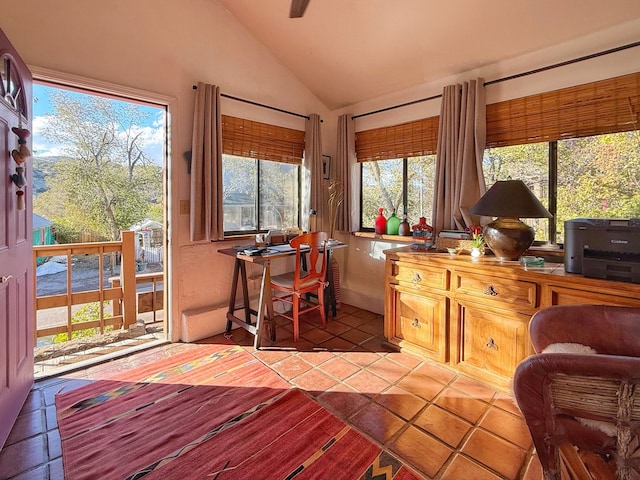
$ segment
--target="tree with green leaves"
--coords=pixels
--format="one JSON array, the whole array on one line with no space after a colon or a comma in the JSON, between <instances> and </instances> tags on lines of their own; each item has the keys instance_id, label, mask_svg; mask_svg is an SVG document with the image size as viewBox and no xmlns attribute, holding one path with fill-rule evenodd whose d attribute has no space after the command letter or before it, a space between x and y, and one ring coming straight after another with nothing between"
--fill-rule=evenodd
<instances>
[{"instance_id":1,"label":"tree with green leaves","mask_svg":"<svg viewBox=\"0 0 640 480\"><path fill-rule=\"evenodd\" d=\"M402 192L402 159L387 160L367 162L362 163L362 212L363 226L368 227L373 227L375 218L378 214L378 209L383 207L385 216L388 217L394 210L401 215Z\"/></svg>"},{"instance_id":2,"label":"tree with green leaves","mask_svg":"<svg viewBox=\"0 0 640 480\"><path fill-rule=\"evenodd\" d=\"M435 172L435 155L407 158L407 205L403 205L403 159L395 159L362 163L362 219L364 227L373 227L379 208L383 208L386 218L395 210L397 216L402 217L405 209L410 222L417 223L421 216L427 217L431 222Z\"/></svg>"},{"instance_id":3,"label":"tree with green leaves","mask_svg":"<svg viewBox=\"0 0 640 480\"><path fill-rule=\"evenodd\" d=\"M576 217L589 218L632 218L640 216L640 150L640 141L638 131L567 140L558 143L558 156L563 160L558 167L558 218L560 222Z\"/></svg>"},{"instance_id":4,"label":"tree with green leaves","mask_svg":"<svg viewBox=\"0 0 640 480\"><path fill-rule=\"evenodd\" d=\"M108 240L119 240L120 232L148 216L149 211L158 210L149 208L162 203L162 167L152 165L144 152L140 125L147 120L148 115L136 105L117 103L99 96L79 96L63 91L56 91L51 98L53 113L42 132L44 137L61 145L64 150L63 158L54 164L54 174L47 179L48 190L40 194L34 202L34 211L52 220L63 230L70 232L93 231Z\"/></svg>"}]
</instances>

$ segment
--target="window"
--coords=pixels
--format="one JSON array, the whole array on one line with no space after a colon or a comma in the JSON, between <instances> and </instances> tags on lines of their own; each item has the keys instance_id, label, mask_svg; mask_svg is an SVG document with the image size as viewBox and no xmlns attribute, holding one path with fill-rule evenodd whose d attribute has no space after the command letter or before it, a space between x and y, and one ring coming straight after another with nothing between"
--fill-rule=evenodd
<instances>
[{"instance_id":1,"label":"window","mask_svg":"<svg viewBox=\"0 0 640 480\"><path fill-rule=\"evenodd\" d=\"M523 179L553 215L555 219L522 219L536 229L536 241L564 243L564 221L576 218L620 218L624 219L640 217L640 179L637 173L640 169L640 131L633 131L561 140L553 142L490 148L485 151L484 164L485 179L488 187L497 180L510 177ZM556 191L555 202L550 206L549 201L554 199L548 194Z\"/></svg>"},{"instance_id":2,"label":"window","mask_svg":"<svg viewBox=\"0 0 640 480\"><path fill-rule=\"evenodd\" d=\"M366 162L361 163L362 179L362 194L361 225L363 230L369 230L374 228L374 222L380 207L385 209L384 215L388 217L394 210L400 218L406 211L410 223L417 223L420 217L431 219L435 173L435 154L417 157Z\"/></svg>"},{"instance_id":3,"label":"window","mask_svg":"<svg viewBox=\"0 0 640 480\"><path fill-rule=\"evenodd\" d=\"M485 150L483 162L483 171L487 190L498 180L515 179L521 179L531 190L546 208L551 211L549 204L549 143L536 143L530 144L490 148ZM538 219L523 219L521 220L534 228L536 242L546 242L551 238L549 230L550 220L545 218Z\"/></svg>"},{"instance_id":4,"label":"window","mask_svg":"<svg viewBox=\"0 0 640 480\"><path fill-rule=\"evenodd\" d=\"M228 233L239 232L255 232L273 229L281 229L299 224L300 184L300 169L299 165L228 155L223 155L223 195L224 231Z\"/></svg>"},{"instance_id":5,"label":"window","mask_svg":"<svg viewBox=\"0 0 640 480\"><path fill-rule=\"evenodd\" d=\"M640 72L577 86L487 105L487 148L484 159L485 178L488 186L510 176L525 181L554 217L550 220L542 219L522 219L536 228L536 239L561 244L564 240L564 221L574 218L630 218L640 216L640 201L638 172L640 151L640 135L637 122L637 112L640 105Z\"/></svg>"},{"instance_id":6,"label":"window","mask_svg":"<svg viewBox=\"0 0 640 480\"><path fill-rule=\"evenodd\" d=\"M640 218L640 179L637 174L640 166L640 133L637 113L640 109L640 72L618 77L487 105L486 114L487 140L483 166L487 188L498 180L510 178L523 180L553 215L553 219L522 219L535 229L537 242L562 243L564 238L564 221L574 218ZM362 170L362 196L361 227L365 230L371 229L378 208L384 207L388 216L394 207L399 212L405 205L410 218L419 215L431 218L438 125L438 116L394 126L356 132L356 154Z\"/></svg>"},{"instance_id":7,"label":"window","mask_svg":"<svg viewBox=\"0 0 640 480\"><path fill-rule=\"evenodd\" d=\"M300 169L304 147L304 132L296 130L224 115L222 119L223 155L223 225L225 234L257 232L294 226L298 226L300 222Z\"/></svg>"},{"instance_id":8,"label":"window","mask_svg":"<svg viewBox=\"0 0 640 480\"><path fill-rule=\"evenodd\" d=\"M557 141L558 168L557 183L557 211L558 241L562 243L564 232L564 221L574 218L616 218L627 219L640 217L640 178L637 174L640 170L640 131L626 132Z\"/></svg>"},{"instance_id":9,"label":"window","mask_svg":"<svg viewBox=\"0 0 640 480\"><path fill-rule=\"evenodd\" d=\"M356 156L361 165L361 229L373 231L375 218L380 207L385 209L384 216L388 216L395 210L399 217L406 211L410 223L417 223L420 216L431 218L435 172L435 152L437 145L438 117L432 117L389 127L384 127L356 133Z\"/></svg>"}]
</instances>

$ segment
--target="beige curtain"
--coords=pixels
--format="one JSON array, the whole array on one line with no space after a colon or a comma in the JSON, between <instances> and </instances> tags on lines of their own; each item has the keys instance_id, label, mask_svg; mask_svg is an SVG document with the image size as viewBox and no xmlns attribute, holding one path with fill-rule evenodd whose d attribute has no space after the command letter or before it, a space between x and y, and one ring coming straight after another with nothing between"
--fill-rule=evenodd
<instances>
[{"instance_id":1,"label":"beige curtain","mask_svg":"<svg viewBox=\"0 0 640 480\"><path fill-rule=\"evenodd\" d=\"M355 143L354 122L350 115L340 115L338 119L337 138L337 151L335 164L336 180L339 181L343 192L343 199L341 207L338 211L337 230L343 232L352 232L356 230L357 221L353 222L351 209L352 203L351 180L350 176L351 170L351 165L355 164Z\"/></svg>"},{"instance_id":2,"label":"beige curtain","mask_svg":"<svg viewBox=\"0 0 640 480\"><path fill-rule=\"evenodd\" d=\"M472 215L468 211L484 193L486 189L482 167L482 162L486 138L486 124L484 83L481 78L461 84L446 86L443 93L439 127L436 169L436 182L434 195L433 224L436 232L446 229L455 229L464 230L467 226L480 223L480 217Z\"/></svg>"},{"instance_id":3,"label":"beige curtain","mask_svg":"<svg viewBox=\"0 0 640 480\"><path fill-rule=\"evenodd\" d=\"M199 82L197 87L194 114L191 161L190 194L190 237L192 241L207 240L219 240L223 238L222 169L222 141L219 87Z\"/></svg>"},{"instance_id":4,"label":"beige curtain","mask_svg":"<svg viewBox=\"0 0 640 480\"><path fill-rule=\"evenodd\" d=\"M305 147L304 162L305 178L307 179L309 187L309 200L308 209L303 201L303 228L308 229L308 214L310 209L317 211L317 227L319 230L324 229L328 226L326 202L324 195L322 165L322 150L321 127L321 120L318 114L311 114L306 122L305 137Z\"/></svg>"}]
</instances>

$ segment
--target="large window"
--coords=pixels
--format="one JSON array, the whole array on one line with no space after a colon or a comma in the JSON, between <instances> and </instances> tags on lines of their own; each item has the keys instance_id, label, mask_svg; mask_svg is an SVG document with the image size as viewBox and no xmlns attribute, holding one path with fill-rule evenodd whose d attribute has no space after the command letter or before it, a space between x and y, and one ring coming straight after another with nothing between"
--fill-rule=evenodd
<instances>
[{"instance_id":1,"label":"large window","mask_svg":"<svg viewBox=\"0 0 640 480\"><path fill-rule=\"evenodd\" d=\"M222 115L223 156L223 225L225 234L261 232L274 229L300 226L300 168L304 147L304 131L296 130L234 117Z\"/></svg>"},{"instance_id":2,"label":"large window","mask_svg":"<svg viewBox=\"0 0 640 480\"><path fill-rule=\"evenodd\" d=\"M487 188L499 180L522 179L553 215L553 219L522 219L535 228L537 243L564 243L564 221L575 218L640 218L640 135L637 113L640 109L640 72L618 77L487 105L486 112L486 148L483 161L483 167ZM420 215L430 218L435 174L435 151L437 142L438 116L398 125L356 132L356 154L362 170L362 229L371 229L378 208L384 207L387 215L395 208L399 213L405 205L410 218Z\"/></svg>"},{"instance_id":3,"label":"large window","mask_svg":"<svg viewBox=\"0 0 640 480\"><path fill-rule=\"evenodd\" d=\"M362 196L361 223L363 230L369 230L374 228L374 221L380 207L387 218L394 210L399 217L406 213L411 224L417 223L419 218L425 216L430 223L432 210L433 196L433 188L435 176L435 155L429 155L402 159L396 159L366 162L361 163L362 175Z\"/></svg>"},{"instance_id":4,"label":"large window","mask_svg":"<svg viewBox=\"0 0 640 480\"><path fill-rule=\"evenodd\" d=\"M640 103L640 72L618 77L487 105L487 148L484 160L485 175L488 186L497 180L503 180L509 177L523 179L554 216L552 220L528 220L536 229L536 239L556 243L564 243L564 221L574 218L628 218L640 216L640 194L638 173L640 149L637 114Z\"/></svg>"},{"instance_id":5,"label":"large window","mask_svg":"<svg viewBox=\"0 0 640 480\"><path fill-rule=\"evenodd\" d=\"M487 186L509 177L523 179L554 216L553 220L541 219L526 219L536 230L536 240L564 243L564 221L576 218L616 218L627 219L640 217L640 131L626 132L600 135L534 144L490 148L485 151L484 170ZM555 196L548 193L555 192Z\"/></svg>"}]
</instances>

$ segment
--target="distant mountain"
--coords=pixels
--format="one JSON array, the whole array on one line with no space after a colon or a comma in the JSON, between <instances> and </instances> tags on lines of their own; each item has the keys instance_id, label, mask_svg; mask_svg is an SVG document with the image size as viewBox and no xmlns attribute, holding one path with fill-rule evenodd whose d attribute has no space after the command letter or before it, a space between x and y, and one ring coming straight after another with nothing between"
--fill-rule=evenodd
<instances>
[{"instance_id":1,"label":"distant mountain","mask_svg":"<svg viewBox=\"0 0 640 480\"><path fill-rule=\"evenodd\" d=\"M63 157L57 156L50 156L46 157L33 157L33 176L32 180L33 186L33 192L35 196L49 189L46 184L46 178L54 173L55 168L54 164Z\"/></svg>"}]
</instances>

